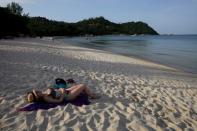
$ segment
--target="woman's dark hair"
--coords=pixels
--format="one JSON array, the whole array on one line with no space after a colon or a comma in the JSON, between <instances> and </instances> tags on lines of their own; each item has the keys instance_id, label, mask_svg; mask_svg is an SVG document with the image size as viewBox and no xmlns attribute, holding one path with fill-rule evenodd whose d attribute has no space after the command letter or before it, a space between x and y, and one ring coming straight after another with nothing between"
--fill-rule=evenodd
<instances>
[{"instance_id":1,"label":"woman's dark hair","mask_svg":"<svg viewBox=\"0 0 197 131\"><path fill-rule=\"evenodd\" d=\"M37 95L35 90L32 91L27 93L26 98L27 99L27 102L32 103L32 102L42 102L43 101L43 98ZM30 95L32 95L30 96ZM31 96L33 96L31 97Z\"/></svg>"},{"instance_id":2,"label":"woman's dark hair","mask_svg":"<svg viewBox=\"0 0 197 131\"><path fill-rule=\"evenodd\" d=\"M37 100L37 99L34 93L31 91L32 92L28 92L26 96L26 101L30 103L32 102L36 102ZM30 100L29 98L28 100L28 98L30 94L34 97Z\"/></svg>"}]
</instances>

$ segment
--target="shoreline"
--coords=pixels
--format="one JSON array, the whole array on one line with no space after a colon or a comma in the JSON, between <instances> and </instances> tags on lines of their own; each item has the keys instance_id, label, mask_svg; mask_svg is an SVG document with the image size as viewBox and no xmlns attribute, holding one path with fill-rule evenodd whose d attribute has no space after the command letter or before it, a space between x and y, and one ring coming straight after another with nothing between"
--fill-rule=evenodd
<instances>
[{"instance_id":1,"label":"shoreline","mask_svg":"<svg viewBox=\"0 0 197 131\"><path fill-rule=\"evenodd\" d=\"M67 45L63 43L55 41L30 38L31 39L22 39L11 40L0 40L0 87L0 129L3 130L80 130L140 130L195 130L197 127L197 94L197 86L196 75L172 70L171 68L158 64L134 58L119 55L103 51ZM17 112L16 109L26 104L23 98L25 93L33 89L41 90L50 86L56 77L67 78L72 78L79 83L84 83L92 90L102 96L99 100L92 100L90 105L85 105L78 107L71 104L64 106L60 106L47 110L41 110L29 112Z\"/></svg>"},{"instance_id":2,"label":"shoreline","mask_svg":"<svg viewBox=\"0 0 197 131\"><path fill-rule=\"evenodd\" d=\"M119 53L112 52L104 50L94 49L95 48L81 47L76 45L68 44L70 43L65 43L60 36L50 36L48 37L41 37L43 38L37 37L16 37L12 39L0 39L0 41L3 40L7 41L6 40L10 41L8 40L27 39L33 39L42 40L47 42L51 42L55 43L56 42L65 44L71 46L75 46L81 48L87 48L89 49L101 51L112 54L119 55L132 58L140 60L147 62L148 62L164 66L170 68L175 71L182 72L182 73L196 75L197 78L197 73L193 73L193 72L183 68L177 66L173 66L163 63L149 59L144 58L133 54L131 55L127 55ZM164 33L163 36L166 36ZM179 36L183 36L181 35L176 35ZM78 36L73 36L76 37L80 37ZM193 34L194 36L197 34ZM152 35L148 35L146 36L150 36ZM65 37L64 35L63 38ZM159 34L158 36L160 36Z\"/></svg>"},{"instance_id":3,"label":"shoreline","mask_svg":"<svg viewBox=\"0 0 197 131\"><path fill-rule=\"evenodd\" d=\"M78 42L77 41L73 42L73 44L68 44L71 45L81 47L92 49L93 49L109 52L113 54L121 55L129 57L138 59L154 63L162 65L173 68L179 71L186 73L197 75L197 71L196 73L197 70L190 68L190 66L182 65L180 65L179 61L178 64L174 63L170 61L163 61L159 60L156 56L157 59L154 59L154 57L152 58L148 58L141 56L137 54L136 55L134 54L125 54L124 52L120 53L112 51L105 49L103 49L103 50L96 47L95 48L93 44L92 48L90 45L90 47L85 45L83 47L83 44L77 44ZM58 38L55 40L62 42L66 44L69 43L69 39L68 41L64 41L64 39L63 38L59 38L58 40ZM76 38L78 38L77 36Z\"/></svg>"},{"instance_id":4,"label":"shoreline","mask_svg":"<svg viewBox=\"0 0 197 131\"><path fill-rule=\"evenodd\" d=\"M143 58L133 55L127 55L119 54L112 52L109 51L96 49L85 47L76 46L71 44L67 43L64 42L59 39L53 39L53 37L46 37L41 38L41 39L39 38L35 38L39 40L40 39L42 42L42 40L47 42L51 42L55 43L60 44L60 43L64 45L62 46L66 45L73 49L73 48L77 48L85 50L87 49L91 51L99 52L112 55L115 56L121 56L119 57L130 59L130 58L134 60L139 61L143 63L150 64L160 67L164 69L171 70L177 72L184 73L188 74L186 73L191 74L187 72L185 72L183 71L173 67L170 67L170 66L155 62L156 61L153 61ZM114 61L113 61L113 62L117 63Z\"/></svg>"},{"instance_id":5,"label":"shoreline","mask_svg":"<svg viewBox=\"0 0 197 131\"><path fill-rule=\"evenodd\" d=\"M66 42L62 41L62 38L58 38L56 39L57 38L53 39L57 42L60 42L66 45L79 47L82 48L86 48L94 50L97 50L112 54L119 55L127 57L136 59L151 63L152 63L164 66L169 68L173 70L174 71L179 72L183 72L181 73L185 74L183 73L188 74L196 75L197 78L197 73L195 73L188 71L185 69L173 66L171 66L167 64L166 64L156 61L144 58L133 54L131 55L127 55L119 53L112 52L104 50L94 49L95 48L82 47L75 45L71 45L73 44L65 43Z\"/></svg>"}]
</instances>

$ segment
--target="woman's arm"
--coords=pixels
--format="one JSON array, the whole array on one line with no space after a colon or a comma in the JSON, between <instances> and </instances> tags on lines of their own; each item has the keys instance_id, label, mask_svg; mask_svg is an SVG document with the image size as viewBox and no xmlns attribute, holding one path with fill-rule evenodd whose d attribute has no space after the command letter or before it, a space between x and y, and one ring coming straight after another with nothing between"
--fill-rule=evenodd
<instances>
[{"instance_id":1,"label":"woman's arm","mask_svg":"<svg viewBox=\"0 0 197 131\"><path fill-rule=\"evenodd\" d=\"M64 98L64 93L62 93L60 97L56 99L50 96L44 96L43 98L45 102L52 103L59 103L63 102Z\"/></svg>"}]
</instances>

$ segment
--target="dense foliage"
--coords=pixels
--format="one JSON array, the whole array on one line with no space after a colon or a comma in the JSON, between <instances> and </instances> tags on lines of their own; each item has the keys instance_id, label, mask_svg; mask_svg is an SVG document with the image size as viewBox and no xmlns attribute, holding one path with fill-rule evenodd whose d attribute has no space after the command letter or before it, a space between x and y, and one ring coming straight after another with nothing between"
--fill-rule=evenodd
<instances>
[{"instance_id":1,"label":"dense foliage","mask_svg":"<svg viewBox=\"0 0 197 131\"><path fill-rule=\"evenodd\" d=\"M19 5L16 3L12 3L5 7L0 7L0 19L1 17L0 26L0 37L13 36L63 36L67 36L90 35L97 35L118 34L131 34L129 35L137 34L135 35L142 34L146 34L157 35L158 33L153 29L145 23L141 22L131 22L119 24L111 22L102 17L91 18L74 23L69 23L50 20L47 19L42 17L29 17L28 15L22 14L23 12L23 8Z\"/></svg>"}]
</instances>

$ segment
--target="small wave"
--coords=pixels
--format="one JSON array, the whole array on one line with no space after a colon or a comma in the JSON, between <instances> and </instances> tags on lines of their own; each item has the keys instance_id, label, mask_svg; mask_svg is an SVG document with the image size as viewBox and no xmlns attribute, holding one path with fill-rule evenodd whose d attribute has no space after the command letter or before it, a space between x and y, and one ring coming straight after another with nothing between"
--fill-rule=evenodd
<instances>
[{"instance_id":1,"label":"small wave","mask_svg":"<svg viewBox=\"0 0 197 131\"><path fill-rule=\"evenodd\" d=\"M162 55L171 56L169 54L161 53L154 53L153 54Z\"/></svg>"}]
</instances>

